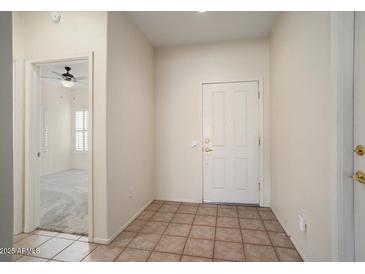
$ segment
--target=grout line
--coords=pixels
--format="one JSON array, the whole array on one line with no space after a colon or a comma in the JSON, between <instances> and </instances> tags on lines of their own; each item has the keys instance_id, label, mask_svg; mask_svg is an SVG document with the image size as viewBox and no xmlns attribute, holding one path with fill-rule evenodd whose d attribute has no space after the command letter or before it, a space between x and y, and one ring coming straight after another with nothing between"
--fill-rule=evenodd
<instances>
[{"instance_id":1,"label":"grout line","mask_svg":"<svg viewBox=\"0 0 365 274\"><path fill-rule=\"evenodd\" d=\"M88 256L97 248L99 247L97 246L99 245L95 244L95 248L94 248L89 252L88 252L86 256L85 256L79 261L77 262L81 262ZM88 244L90 244L89 242Z\"/></svg>"},{"instance_id":2,"label":"grout line","mask_svg":"<svg viewBox=\"0 0 365 274\"><path fill-rule=\"evenodd\" d=\"M142 220L146 222L139 231L133 231L135 234L131 239L127 245L123 247L121 251L116 257L113 261L116 261L124 251L128 248L139 250L149 251L150 253L146 260L149 260L153 252L158 252L166 254L180 255L179 261L181 261L183 256L198 257L214 261L215 255L215 248L217 228L222 228L217 224L218 217L234 218L238 220L238 227L221 227L227 229L240 229L240 234L241 242L243 249L243 254L246 261L247 261L247 257L245 249L245 245L264 246L271 246L274 250L277 259L279 260L279 257L276 251L275 247L272 242L268 232L283 233L281 232L268 230L265 225L263 221L277 221L275 218L274 220L268 219L263 219L257 207L252 207L249 209L257 212L259 218L241 218L239 214L240 210L240 206L233 206L237 214L237 217L227 216L219 216L219 205L215 206L216 212L215 216L209 215L204 215L198 214L199 207L203 207L204 204L199 204L193 207L196 207L196 212L195 214L187 212L178 212L184 206L188 206L187 204L179 203L176 211L172 212L168 212L160 211L162 207L167 202L163 201L159 204L159 208L157 210L153 210L145 209L154 212L150 218L146 220ZM208 216L215 217L216 221L215 226L197 224L197 226L210 227L214 227L214 236L213 240L191 237L191 232L194 225L195 220L197 216ZM193 239L208 240L213 241L213 257L195 256L187 254L185 256L184 252L186 248L187 243L189 239ZM159 251L156 250L157 245L159 244L163 236L169 236L186 238L184 246L180 254L178 253ZM160 236L157 242L151 250L147 250L143 249L128 247L128 246L139 233L152 234L159 234ZM269 238L270 241L270 245L244 243L242 234L242 230L248 230L265 232ZM173 235L167 235L166 232L170 224L183 225L189 225L190 227L187 236ZM168 224L165 228L161 233L157 233L141 232L143 228L148 222L156 222ZM240 222L240 219L256 220L260 220L264 226L264 230L260 229L243 229ZM177 223L173 222L173 220L177 214L189 214L194 216L191 223ZM163 221L152 221L152 218L158 213L173 213L174 215L169 222ZM238 243L231 241L223 240L222 242ZM281 247L284 248L297 250L295 248ZM224 207L221 209L229 209ZM85 259L91 252L84 258ZM95 247L92 252L96 249Z\"/></svg>"},{"instance_id":3,"label":"grout line","mask_svg":"<svg viewBox=\"0 0 365 274\"><path fill-rule=\"evenodd\" d=\"M113 260L113 262L115 262L125 250L127 247L128 246L123 246L125 247L121 247L121 250L118 254Z\"/></svg>"},{"instance_id":4,"label":"grout line","mask_svg":"<svg viewBox=\"0 0 365 274\"><path fill-rule=\"evenodd\" d=\"M155 249L160 242L162 238L168 227L169 223L168 223L164 230L162 232L159 239L156 243L152 249L150 254L149 255L146 260L147 263L152 254L155 250Z\"/></svg>"},{"instance_id":5,"label":"grout line","mask_svg":"<svg viewBox=\"0 0 365 274\"><path fill-rule=\"evenodd\" d=\"M215 257L215 250L216 238L216 234L218 222L218 205L216 209L216 214L215 225L214 232L213 247L212 261L214 261Z\"/></svg>"},{"instance_id":6,"label":"grout line","mask_svg":"<svg viewBox=\"0 0 365 274\"><path fill-rule=\"evenodd\" d=\"M147 223L151 221L151 219L155 216L158 211L163 205L166 202L162 201L162 203L156 204L154 205L159 205L159 206L158 210L151 210L154 212L150 218L144 221L146 221L146 222L139 231L133 231L134 234L135 232L135 234L130 240L122 249L121 251L116 257L113 261L115 262L126 249L129 248L128 246L135 238L140 232ZM152 201L149 206L153 204L154 201ZM137 220L138 216L137 216L135 220L131 221L133 222L133 221ZM148 210L148 206L147 208L144 210ZM123 232L122 230L121 234Z\"/></svg>"},{"instance_id":7,"label":"grout line","mask_svg":"<svg viewBox=\"0 0 365 274\"><path fill-rule=\"evenodd\" d=\"M185 248L187 243L189 239L189 237L191 233L192 229L196 216L196 214L195 214L193 218L192 223L190 225L189 234L188 232L187 239L182 250L182 253L180 259L180 263L181 261L181 260L184 255ZM199 210L197 208L197 211L196 212Z\"/></svg>"},{"instance_id":8,"label":"grout line","mask_svg":"<svg viewBox=\"0 0 365 274\"><path fill-rule=\"evenodd\" d=\"M247 261L247 258L245 250L244 242L242 234L242 229L239 216L238 208L236 206L236 211L238 215L238 221L240 233L242 244L243 253L244 261Z\"/></svg>"},{"instance_id":9,"label":"grout line","mask_svg":"<svg viewBox=\"0 0 365 274\"><path fill-rule=\"evenodd\" d=\"M71 240L72 242L68 245L65 247L60 251L52 257L50 258L43 257L37 256L40 258L44 258L48 260L52 260L53 259L59 254L74 243L76 240Z\"/></svg>"},{"instance_id":10,"label":"grout line","mask_svg":"<svg viewBox=\"0 0 365 274\"><path fill-rule=\"evenodd\" d=\"M163 200L163 203L159 204L160 206L158 210L154 211L153 215L149 218L139 231L137 231L135 235L132 238L126 245L125 247L115 259L114 261L118 258L119 258L122 253L128 248L132 248L128 245L136 238L139 233L143 233L142 230L148 222L151 222L152 218L156 215L165 203ZM147 262L152 253L152 250L151 252L147 258L146 260ZM151 205L153 202L152 200L152 202ZM166 227L167 229L167 226Z\"/></svg>"},{"instance_id":11,"label":"grout line","mask_svg":"<svg viewBox=\"0 0 365 274\"><path fill-rule=\"evenodd\" d=\"M146 224L147 223L151 221L151 220L155 215L158 211L163 205L165 203L163 200L161 204L157 204L160 206L158 210L156 211L153 210L154 213L152 215L146 222L139 231L128 231L136 234L130 239L130 240L122 249L120 253L116 257L113 261L114 263L126 249L129 248L128 246L135 238L140 232ZM131 223L137 220L138 216L131 222ZM154 201L152 201L149 206L153 204ZM148 210L148 205L145 210ZM123 229L123 231L121 233L125 231Z\"/></svg>"},{"instance_id":12,"label":"grout line","mask_svg":"<svg viewBox=\"0 0 365 274\"><path fill-rule=\"evenodd\" d=\"M276 258L278 261L279 262L280 262L279 257L275 248L273 245L272 241L269 234L267 230L264 232L267 234L267 238L268 237L270 242L275 254ZM264 222L264 218L263 220L262 217L260 213L259 214L260 218L262 222ZM266 229L266 228L264 225L265 229Z\"/></svg>"}]
</instances>

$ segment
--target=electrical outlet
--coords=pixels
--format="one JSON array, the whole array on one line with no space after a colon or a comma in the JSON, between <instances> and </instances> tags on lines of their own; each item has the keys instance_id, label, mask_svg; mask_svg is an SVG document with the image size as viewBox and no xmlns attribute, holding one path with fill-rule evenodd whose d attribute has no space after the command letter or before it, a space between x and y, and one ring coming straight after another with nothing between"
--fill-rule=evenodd
<instances>
[{"instance_id":1,"label":"electrical outlet","mask_svg":"<svg viewBox=\"0 0 365 274\"><path fill-rule=\"evenodd\" d=\"M300 213L299 215L298 213L298 223L299 229L301 232L305 232L307 229L307 224L306 217L304 213Z\"/></svg>"}]
</instances>

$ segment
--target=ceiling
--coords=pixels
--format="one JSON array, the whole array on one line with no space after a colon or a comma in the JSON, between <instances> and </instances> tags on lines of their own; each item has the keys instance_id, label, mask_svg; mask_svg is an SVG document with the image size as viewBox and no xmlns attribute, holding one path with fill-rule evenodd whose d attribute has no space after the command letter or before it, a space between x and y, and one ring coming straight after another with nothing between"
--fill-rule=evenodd
<instances>
[{"instance_id":1,"label":"ceiling","mask_svg":"<svg viewBox=\"0 0 365 274\"><path fill-rule=\"evenodd\" d=\"M59 77L52 71L62 74L66 72L65 68L63 67L67 66L71 67L70 73L74 75L76 78L79 77L84 76L88 77L88 62L86 61L74 61L70 62L64 62L40 65L41 71L41 77L45 80L51 82L49 83L57 84L61 85L61 84L60 80L56 79L47 79L50 78L55 78ZM86 88L88 87L88 79L77 82L76 83L71 89L75 89ZM47 77L48 78L43 78L43 77Z\"/></svg>"},{"instance_id":2,"label":"ceiling","mask_svg":"<svg viewBox=\"0 0 365 274\"><path fill-rule=\"evenodd\" d=\"M279 12L267 12L263 11L257 12L242 11L212 12L172 12L135 11L127 13L134 23L146 36L155 47L162 47L186 44L202 43L207 42L217 42L229 40L257 38L268 37Z\"/></svg>"}]
</instances>

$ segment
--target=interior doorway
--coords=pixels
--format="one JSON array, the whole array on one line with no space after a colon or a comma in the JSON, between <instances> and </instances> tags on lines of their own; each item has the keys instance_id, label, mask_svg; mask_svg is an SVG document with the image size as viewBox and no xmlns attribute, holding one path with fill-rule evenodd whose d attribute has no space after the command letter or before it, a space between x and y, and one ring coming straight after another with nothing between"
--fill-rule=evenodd
<instances>
[{"instance_id":1,"label":"interior doorway","mask_svg":"<svg viewBox=\"0 0 365 274\"><path fill-rule=\"evenodd\" d=\"M25 149L26 153L25 174L25 233L38 229L74 234L87 235L92 239L92 137L92 61L89 57L75 58L26 63L26 129L30 129L26 134Z\"/></svg>"},{"instance_id":2,"label":"interior doorway","mask_svg":"<svg viewBox=\"0 0 365 274\"><path fill-rule=\"evenodd\" d=\"M245 81L241 82L219 83L203 84L203 193L205 202L240 204L260 204L260 186L261 180L260 153L261 149L260 122L260 102L259 81Z\"/></svg>"},{"instance_id":3,"label":"interior doorway","mask_svg":"<svg viewBox=\"0 0 365 274\"><path fill-rule=\"evenodd\" d=\"M87 61L72 61L74 62L56 63L39 65L40 69L40 104L41 110L40 159L40 220L39 225L40 229L87 235L88 227L87 217L88 215L87 208L88 144L88 82L87 75L88 66Z\"/></svg>"}]
</instances>

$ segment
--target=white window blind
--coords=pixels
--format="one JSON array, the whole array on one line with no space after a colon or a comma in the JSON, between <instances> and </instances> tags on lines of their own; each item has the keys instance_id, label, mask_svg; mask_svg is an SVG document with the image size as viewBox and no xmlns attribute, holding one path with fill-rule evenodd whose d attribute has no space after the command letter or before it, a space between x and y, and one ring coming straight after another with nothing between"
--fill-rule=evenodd
<instances>
[{"instance_id":1,"label":"white window blind","mask_svg":"<svg viewBox=\"0 0 365 274\"><path fill-rule=\"evenodd\" d=\"M84 152L88 151L88 111L76 111L75 114L75 150L78 152Z\"/></svg>"}]
</instances>

